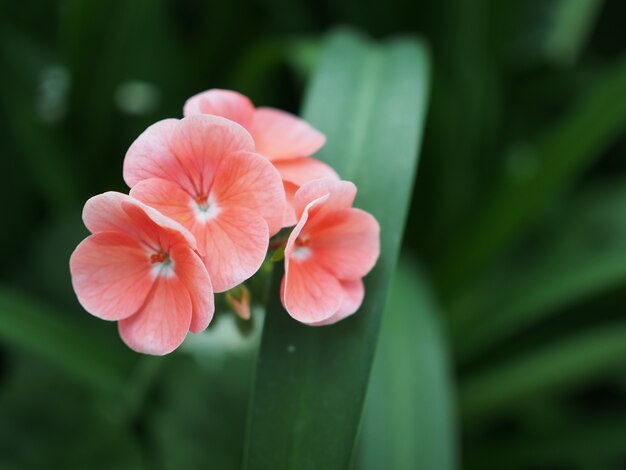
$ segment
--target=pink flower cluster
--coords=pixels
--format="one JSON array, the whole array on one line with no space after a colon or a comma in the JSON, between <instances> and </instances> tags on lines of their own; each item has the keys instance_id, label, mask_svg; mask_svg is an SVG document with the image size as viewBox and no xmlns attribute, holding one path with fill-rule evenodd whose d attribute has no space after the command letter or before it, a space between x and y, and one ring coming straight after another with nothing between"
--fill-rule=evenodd
<instances>
[{"instance_id":1,"label":"pink flower cluster","mask_svg":"<svg viewBox=\"0 0 626 470\"><path fill-rule=\"evenodd\" d=\"M117 321L121 338L132 350L161 356L179 347L189 331L197 333L207 328L214 314L214 293L228 291L252 276L266 259L270 238L283 228L294 226L285 244L285 273L281 289L281 302L293 318L308 325L328 325L356 312L364 299L363 277L372 269L379 254L379 225L370 214L352 207L357 188L352 183L341 180L332 168L311 156L325 143L325 137L308 123L288 113L270 108L256 108L247 97L232 91L212 89L190 98L184 106L184 118L161 120L144 131L129 148L124 161L123 178L131 189L129 195L109 191L89 199L84 207L83 220L92 234L79 244L69 261L73 287L83 308L101 319Z\"/></svg>"}]
</instances>

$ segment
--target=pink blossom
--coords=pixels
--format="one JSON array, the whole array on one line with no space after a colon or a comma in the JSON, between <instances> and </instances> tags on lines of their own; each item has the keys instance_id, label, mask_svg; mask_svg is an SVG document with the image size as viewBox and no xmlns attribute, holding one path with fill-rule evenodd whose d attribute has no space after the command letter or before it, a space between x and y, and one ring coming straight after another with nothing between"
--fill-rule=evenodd
<instances>
[{"instance_id":1,"label":"pink blossom","mask_svg":"<svg viewBox=\"0 0 626 470\"><path fill-rule=\"evenodd\" d=\"M73 287L82 306L92 315L106 320L117 321L120 335L124 342L135 351L158 355L168 354L181 344L188 331L199 332L207 327L214 313L213 291L208 273L196 251L196 242L192 234L179 224L129 196L114 192L108 192L91 198L84 206L83 221L92 234L79 244L71 256L70 265Z\"/></svg>"},{"instance_id":2,"label":"pink blossom","mask_svg":"<svg viewBox=\"0 0 626 470\"><path fill-rule=\"evenodd\" d=\"M285 273L281 288L281 301L290 315L301 322L312 325L325 325L334 323L356 312L363 300L364 290L362 279L373 267L380 253L379 226L373 215L352 207L357 188L350 182L327 179L320 179L305 184L295 193L294 206L299 220L289 237L285 249Z\"/></svg>"},{"instance_id":3,"label":"pink blossom","mask_svg":"<svg viewBox=\"0 0 626 470\"><path fill-rule=\"evenodd\" d=\"M336 172L326 164L309 156L320 150L325 142L325 136L303 120L287 112L267 107L255 108L252 102L242 94L228 90L212 89L191 97L184 106L184 115L210 114L224 117L239 123L249 131L256 143L256 151L269 159L279 172L283 180L287 201L291 202L295 193L299 187L309 181L325 177L338 179ZM284 216L283 226L294 226L297 220L292 204L287 204Z\"/></svg>"},{"instance_id":4,"label":"pink blossom","mask_svg":"<svg viewBox=\"0 0 626 470\"><path fill-rule=\"evenodd\" d=\"M124 163L124 179L131 188L131 195L184 225L197 239L198 247L216 292L223 292L239 284L256 272L264 260L268 247L269 237L280 230L285 204L284 193L279 173L267 160L254 152L254 143L249 133L241 125L220 116L196 115L181 119L166 119L151 126L138 137L128 150Z\"/></svg>"}]
</instances>

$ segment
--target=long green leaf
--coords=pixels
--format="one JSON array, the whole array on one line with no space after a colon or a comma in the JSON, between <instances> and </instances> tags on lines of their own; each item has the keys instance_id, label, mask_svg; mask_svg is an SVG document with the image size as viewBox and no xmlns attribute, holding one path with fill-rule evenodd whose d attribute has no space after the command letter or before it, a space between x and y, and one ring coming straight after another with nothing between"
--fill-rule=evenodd
<instances>
[{"instance_id":1,"label":"long green leaf","mask_svg":"<svg viewBox=\"0 0 626 470\"><path fill-rule=\"evenodd\" d=\"M576 1L566 0L560 0L557 4L554 21L545 44L545 56L556 64L571 65L578 57L590 33L602 6L603 0L580 0Z\"/></svg>"},{"instance_id":2,"label":"long green leaf","mask_svg":"<svg viewBox=\"0 0 626 470\"><path fill-rule=\"evenodd\" d=\"M349 32L338 32L330 38L306 98L304 117L326 134L328 143L318 156L334 167L343 178L354 181L360 190L355 205L373 213L381 224L381 256L374 270L365 278L366 298L359 312L351 318L334 326L314 328L297 323L280 307L279 290L282 267L275 270L261 346L254 393L251 404L247 446L247 469L300 469L311 468L346 469L351 462L387 288L396 263L415 171L426 106L429 72L428 57L424 46L414 39L399 39L379 46Z\"/></svg>"},{"instance_id":3,"label":"long green leaf","mask_svg":"<svg viewBox=\"0 0 626 470\"><path fill-rule=\"evenodd\" d=\"M0 340L24 351L39 355L76 378L85 382L105 392L114 392L121 388L128 370L117 352L106 348L85 335L84 331L69 323L63 322L62 315L20 293L1 287L0 292Z\"/></svg>"},{"instance_id":4,"label":"long green leaf","mask_svg":"<svg viewBox=\"0 0 626 470\"><path fill-rule=\"evenodd\" d=\"M512 335L584 299L622 284L626 281L626 181L619 180L587 191L570 203L561 214L544 227L545 238L540 248L527 254L523 263L512 261L507 264L514 268L487 278L472 302L455 312L455 349L461 360L470 360L496 343L504 341Z\"/></svg>"},{"instance_id":5,"label":"long green leaf","mask_svg":"<svg viewBox=\"0 0 626 470\"><path fill-rule=\"evenodd\" d=\"M376 470L387 468L398 470L449 470L457 467L458 444L456 430L453 384L451 379L448 347L445 343L438 317L439 313L425 278L410 262L400 262L398 271L393 279L383 321L364 412L363 430L359 450L359 470Z\"/></svg>"},{"instance_id":6,"label":"long green leaf","mask_svg":"<svg viewBox=\"0 0 626 470\"><path fill-rule=\"evenodd\" d=\"M582 173L606 147L626 129L626 102L623 98L626 93L626 57L622 57L579 101L567 115L533 148L524 153L524 158L530 161L532 168L524 177L518 179L504 178L466 234L457 235L458 244L450 247L442 267L442 278L446 291L455 292L468 279L479 272L504 250L521 237L546 211L554 201L568 190Z\"/></svg>"},{"instance_id":7,"label":"long green leaf","mask_svg":"<svg viewBox=\"0 0 626 470\"><path fill-rule=\"evenodd\" d=\"M506 16L498 20L506 24L501 28L505 31L503 41L509 45L508 52L509 60L514 67L531 67L546 62L557 66L568 67L575 63L587 43L604 2L600 0L522 0L524 1L502 2L499 6Z\"/></svg>"},{"instance_id":8,"label":"long green leaf","mask_svg":"<svg viewBox=\"0 0 626 470\"><path fill-rule=\"evenodd\" d=\"M519 406L522 400L530 400L539 395L549 393L581 383L608 371L623 365L626 358L626 323L622 322L616 324L600 327L546 345L541 348L524 354L520 357L497 364L486 370L475 374L464 383L461 389L461 410L466 419L477 420L503 409Z\"/></svg>"}]
</instances>

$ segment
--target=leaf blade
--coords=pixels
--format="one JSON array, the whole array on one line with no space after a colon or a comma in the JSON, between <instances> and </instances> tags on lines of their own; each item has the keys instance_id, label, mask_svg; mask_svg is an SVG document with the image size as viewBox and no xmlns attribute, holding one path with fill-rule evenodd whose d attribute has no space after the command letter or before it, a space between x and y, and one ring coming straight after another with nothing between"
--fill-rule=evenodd
<instances>
[{"instance_id":1,"label":"leaf blade","mask_svg":"<svg viewBox=\"0 0 626 470\"><path fill-rule=\"evenodd\" d=\"M541 247L530 253L524 253L525 263L510 262L515 268L506 273L497 273L485 279L484 283L475 292L480 298L478 304L456 311L455 325L457 354L464 361L468 361L487 350L495 344L502 343L512 336L561 312L566 308L623 284L626 280L626 226L626 194L623 178L613 182L597 185L585 191L564 207L563 213L549 221L543 229L544 235Z\"/></svg>"},{"instance_id":2,"label":"leaf blade","mask_svg":"<svg viewBox=\"0 0 626 470\"><path fill-rule=\"evenodd\" d=\"M378 218L382 228L381 257L376 267L365 280L367 296L359 314L333 327L313 328L296 323L283 309L278 299L282 267L275 269L257 370L256 383L251 405L247 447L247 468L346 468L351 462L382 311L390 277L394 270L416 165L416 158L423 125L428 81L428 59L424 47L411 40L399 40L383 47L369 45L362 37L341 31L331 37L306 101L304 117L328 136L328 145L318 154L319 158L334 166L342 177L354 181L360 189L356 204ZM388 194L390 186L395 189L393 196Z\"/></svg>"},{"instance_id":3,"label":"leaf blade","mask_svg":"<svg viewBox=\"0 0 626 470\"><path fill-rule=\"evenodd\" d=\"M619 367L626 357L626 322L619 321L566 337L525 353L514 359L507 360L488 369L472 375L461 387L461 410L464 418L478 421L506 408L518 407L523 400L530 400L540 394L544 395L582 383Z\"/></svg>"},{"instance_id":4,"label":"leaf blade","mask_svg":"<svg viewBox=\"0 0 626 470\"><path fill-rule=\"evenodd\" d=\"M362 470L373 470L382 468L448 470L458 468L458 440L456 428L454 386L452 382L449 348L445 341L439 318L440 314L425 276L411 263L402 259L392 282L366 401L357 469Z\"/></svg>"},{"instance_id":5,"label":"leaf blade","mask_svg":"<svg viewBox=\"0 0 626 470\"><path fill-rule=\"evenodd\" d=\"M544 215L553 202L569 190L580 176L611 142L615 140L626 127L626 102L620 98L626 93L626 56L622 56L604 74L575 104L571 111L532 148L524 151L524 159L528 158L534 169L531 173L518 180L503 179L465 233L457 237L458 242L450 247L442 264L440 276L447 293L456 293L465 282L481 271L503 252L517 241Z\"/></svg>"},{"instance_id":6,"label":"leaf blade","mask_svg":"<svg viewBox=\"0 0 626 470\"><path fill-rule=\"evenodd\" d=\"M102 347L84 335L84 331L59 319L61 315L47 307L13 290L0 286L0 340L20 349L45 357L45 359L63 369L71 375L105 392L111 393L117 391L124 384L126 372L125 357L114 351Z\"/></svg>"}]
</instances>

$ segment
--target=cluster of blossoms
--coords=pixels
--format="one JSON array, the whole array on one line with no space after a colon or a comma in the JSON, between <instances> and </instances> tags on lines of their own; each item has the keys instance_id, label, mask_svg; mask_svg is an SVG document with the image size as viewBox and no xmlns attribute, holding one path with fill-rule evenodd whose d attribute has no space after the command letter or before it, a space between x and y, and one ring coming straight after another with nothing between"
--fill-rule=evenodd
<instances>
[{"instance_id":1,"label":"cluster of blossoms","mask_svg":"<svg viewBox=\"0 0 626 470\"><path fill-rule=\"evenodd\" d=\"M281 289L281 302L293 318L308 325L328 325L356 312L364 297L363 278L373 267L379 254L379 225L370 214L352 207L357 188L352 183L341 180L332 168L311 156L325 143L325 137L306 122L286 112L269 108L255 108L250 100L237 92L213 89L194 96L185 103L183 119L164 119L147 128L131 145L124 159L123 177L130 188L129 195L110 191L87 200L82 220L91 233L75 250L70 261L73 287L83 308L97 317L118 322L120 336L127 345L138 352L160 355L169 353L180 345L189 331L196 333L206 329L214 314L214 293L225 292L247 280L259 269L267 255L270 238L284 228L293 227L284 245L285 274Z\"/></svg>"}]
</instances>

